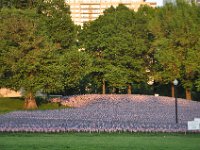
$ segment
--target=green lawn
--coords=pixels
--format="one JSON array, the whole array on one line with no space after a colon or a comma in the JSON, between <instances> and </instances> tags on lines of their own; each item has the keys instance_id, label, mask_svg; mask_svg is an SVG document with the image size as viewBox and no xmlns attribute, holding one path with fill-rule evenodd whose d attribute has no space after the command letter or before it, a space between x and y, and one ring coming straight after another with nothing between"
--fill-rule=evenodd
<instances>
[{"instance_id":1,"label":"green lawn","mask_svg":"<svg viewBox=\"0 0 200 150\"><path fill-rule=\"evenodd\" d=\"M33 133L0 133L0 149L3 150L67 150L110 150L200 150L200 134L191 134L187 135L181 134L151 134L137 133L133 134L129 133L103 133L99 134L95 133L69 133L55 134Z\"/></svg>"},{"instance_id":2,"label":"green lawn","mask_svg":"<svg viewBox=\"0 0 200 150\"><path fill-rule=\"evenodd\" d=\"M22 110L23 108L23 104L24 102L22 98L0 98L0 114L3 113L4 113L16 110Z\"/></svg>"},{"instance_id":3,"label":"green lawn","mask_svg":"<svg viewBox=\"0 0 200 150\"><path fill-rule=\"evenodd\" d=\"M103 133L99 134L95 133L67 133L55 134L33 133L0 133L0 150L200 150L200 134L186 134L188 135L180 134L156 134L134 133L135 134L127 133ZM5 113L11 111L18 110L22 110L23 106L23 99L15 98L0 98L0 113ZM39 105L39 109L54 109L59 108L57 104L42 103Z\"/></svg>"},{"instance_id":4,"label":"green lawn","mask_svg":"<svg viewBox=\"0 0 200 150\"><path fill-rule=\"evenodd\" d=\"M23 108L24 100L21 98L0 98L0 114L5 113L12 111L19 110L23 110ZM39 104L39 108L37 109L41 110L52 109L56 109L65 108L63 107L59 107L58 104L54 103L55 104L44 102L46 101L39 99L41 100L37 100L38 104Z\"/></svg>"}]
</instances>

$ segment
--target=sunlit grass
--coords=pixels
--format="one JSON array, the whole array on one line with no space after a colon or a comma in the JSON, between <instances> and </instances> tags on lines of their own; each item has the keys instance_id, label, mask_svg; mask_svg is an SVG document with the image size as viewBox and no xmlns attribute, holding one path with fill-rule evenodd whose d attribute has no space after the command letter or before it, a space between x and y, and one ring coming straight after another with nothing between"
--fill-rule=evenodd
<instances>
[{"instance_id":1,"label":"sunlit grass","mask_svg":"<svg viewBox=\"0 0 200 150\"><path fill-rule=\"evenodd\" d=\"M23 110L23 108L24 100L21 98L0 98L0 114L2 113L6 113L12 111L19 110Z\"/></svg>"},{"instance_id":2,"label":"sunlit grass","mask_svg":"<svg viewBox=\"0 0 200 150\"><path fill-rule=\"evenodd\" d=\"M18 150L27 150L25 149L32 150L39 149L58 150L64 149L75 150L199 150L200 146L200 135L198 134L194 135L190 134L189 135L179 134L150 134L138 133L134 134L128 133L99 133L101 134L95 133L64 133L60 134L28 133L4 133L0 135L0 144L1 150L13 149Z\"/></svg>"},{"instance_id":3,"label":"sunlit grass","mask_svg":"<svg viewBox=\"0 0 200 150\"><path fill-rule=\"evenodd\" d=\"M0 98L0 114L1 114L13 111L20 110L24 110L23 107L24 103L24 99L22 98ZM39 103L38 108L38 110L43 110L56 109L60 109L65 108L67 107L60 106L56 103L49 103L45 101L41 101L43 102Z\"/></svg>"}]
</instances>

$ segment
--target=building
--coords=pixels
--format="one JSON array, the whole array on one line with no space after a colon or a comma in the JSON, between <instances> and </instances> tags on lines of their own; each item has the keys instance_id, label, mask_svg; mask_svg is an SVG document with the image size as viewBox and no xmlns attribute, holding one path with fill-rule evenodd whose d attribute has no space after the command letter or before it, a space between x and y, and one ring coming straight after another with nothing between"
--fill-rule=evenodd
<instances>
[{"instance_id":1,"label":"building","mask_svg":"<svg viewBox=\"0 0 200 150\"><path fill-rule=\"evenodd\" d=\"M22 95L20 91L16 91L6 88L0 88L0 97L21 97Z\"/></svg>"},{"instance_id":2,"label":"building","mask_svg":"<svg viewBox=\"0 0 200 150\"><path fill-rule=\"evenodd\" d=\"M200 5L200 0L194 0L195 3L199 5Z\"/></svg>"},{"instance_id":3,"label":"building","mask_svg":"<svg viewBox=\"0 0 200 150\"><path fill-rule=\"evenodd\" d=\"M137 11L140 6L143 5L148 5L154 7L156 7L156 2L145 2L145 0L66 0L66 3L71 6L70 7L72 19L76 25L83 25L84 22L91 21L96 19L100 16L98 15L103 15L104 10L112 6L115 7L116 7L120 4L124 4L126 6L130 9Z\"/></svg>"},{"instance_id":4,"label":"building","mask_svg":"<svg viewBox=\"0 0 200 150\"><path fill-rule=\"evenodd\" d=\"M163 0L163 5L168 4L166 3L171 3L175 4L176 2L176 0Z\"/></svg>"},{"instance_id":5,"label":"building","mask_svg":"<svg viewBox=\"0 0 200 150\"><path fill-rule=\"evenodd\" d=\"M185 0L186 2L191 3L197 3L195 4L200 5L200 0ZM171 3L175 4L176 2L176 0L163 0L163 4L165 5L167 3Z\"/></svg>"}]
</instances>

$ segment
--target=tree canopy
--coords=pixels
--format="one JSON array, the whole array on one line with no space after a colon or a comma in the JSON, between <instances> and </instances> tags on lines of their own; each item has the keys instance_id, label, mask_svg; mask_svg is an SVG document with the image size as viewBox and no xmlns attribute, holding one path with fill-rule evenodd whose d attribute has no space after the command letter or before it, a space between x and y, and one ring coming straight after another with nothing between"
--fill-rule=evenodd
<instances>
[{"instance_id":1,"label":"tree canopy","mask_svg":"<svg viewBox=\"0 0 200 150\"><path fill-rule=\"evenodd\" d=\"M138 14L130 10L126 6L120 5L116 8L112 7L106 10L103 16L101 16L95 21L85 25L81 34L80 35L84 47L86 51L94 56L95 62L95 69L93 70L100 73L96 75L101 74L103 79L109 82L110 86L119 88L124 87L134 82L138 83L146 81L145 62L146 57L147 47L146 43L148 38L146 32L146 26L147 24L145 18L143 18Z\"/></svg>"},{"instance_id":2,"label":"tree canopy","mask_svg":"<svg viewBox=\"0 0 200 150\"><path fill-rule=\"evenodd\" d=\"M70 51L71 47L75 46L73 41L76 41L76 28L71 19L69 13L69 9L64 9L69 7L62 1L52 1L55 3L48 3L44 2L39 5L33 9L2 8L0 12L1 14L0 35L0 39L1 43L0 46L1 54L0 61L2 66L0 76L1 74L1 87L8 87L16 90L23 89L26 99L25 104L25 108L37 108L34 98L37 91L42 91L46 93L52 92L56 92L61 91L64 87L63 80L64 76L63 76L65 68L63 66L61 57L66 51ZM57 9L57 5L61 7L60 11L55 12L55 6ZM41 11L40 6L43 6ZM53 14L50 14L51 10ZM60 3L63 2L63 5ZM46 12L49 12L47 15Z\"/></svg>"},{"instance_id":3,"label":"tree canopy","mask_svg":"<svg viewBox=\"0 0 200 150\"><path fill-rule=\"evenodd\" d=\"M25 98L25 108L36 108L35 98L36 92L41 91L47 93L57 93L70 94L67 92L74 89L74 94L88 92L117 93L121 90L131 93L139 86L148 87L147 83L152 82L162 84L171 84L174 79L178 79L181 86L185 89L187 99L191 99L191 91L200 92L200 6L179 1L175 4L167 4L163 7L153 8L147 6L143 6L136 12L121 4L115 8L115 6L105 10L103 15L91 22L86 22L82 28L75 25L71 19L70 12L70 7L66 4L64 0L53 0L49 1L43 0L22 0L18 1L14 0L9 1L3 0L0 9L0 79L0 87L7 87L16 90L23 89Z\"/></svg>"},{"instance_id":4,"label":"tree canopy","mask_svg":"<svg viewBox=\"0 0 200 150\"><path fill-rule=\"evenodd\" d=\"M154 66L155 72L155 79L161 82L168 82L172 81L177 78L181 82L182 86L186 89L186 95L188 99L191 99L191 95L190 91L195 87L195 82L198 82L199 75L199 51L200 53L199 44L200 43L199 38L200 28L199 23L200 19L198 13L199 6L194 5L190 5L184 2L178 1L177 5L169 4L165 5L165 7L159 9L156 14L155 18L151 21L151 30L155 38L152 43L155 53L154 57L156 61ZM154 23L156 23L156 28L154 27Z\"/></svg>"}]
</instances>

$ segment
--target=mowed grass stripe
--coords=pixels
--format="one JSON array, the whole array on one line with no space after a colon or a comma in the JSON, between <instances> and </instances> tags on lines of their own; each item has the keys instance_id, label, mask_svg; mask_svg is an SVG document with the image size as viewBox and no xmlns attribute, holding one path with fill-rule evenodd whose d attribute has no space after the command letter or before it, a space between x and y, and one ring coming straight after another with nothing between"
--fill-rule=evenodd
<instances>
[{"instance_id":1,"label":"mowed grass stripe","mask_svg":"<svg viewBox=\"0 0 200 150\"><path fill-rule=\"evenodd\" d=\"M112 134L106 133L101 134L89 133L77 133L55 134L40 134L36 133L36 134L32 133L28 134L24 133L14 134L0 133L0 150L33 150L37 149L59 150L63 149L76 150L200 150L200 135L194 135L188 134L190 135L175 134L169 135L171 134L146 134L140 133L142 134L116 133L110 133Z\"/></svg>"},{"instance_id":2,"label":"mowed grass stripe","mask_svg":"<svg viewBox=\"0 0 200 150\"><path fill-rule=\"evenodd\" d=\"M2 98L1 96L0 101L0 115L3 114L14 111L24 110L23 107L24 103L24 99L22 98L17 98L19 97L13 98L5 98L7 97L3 98L5 97ZM58 104L54 103L48 103L44 101L43 102L42 101L38 107L38 110L45 110L58 109L67 108L62 106L61 108Z\"/></svg>"}]
</instances>

